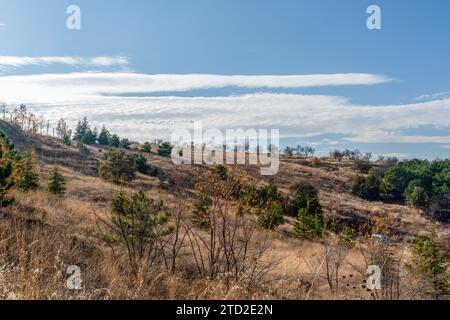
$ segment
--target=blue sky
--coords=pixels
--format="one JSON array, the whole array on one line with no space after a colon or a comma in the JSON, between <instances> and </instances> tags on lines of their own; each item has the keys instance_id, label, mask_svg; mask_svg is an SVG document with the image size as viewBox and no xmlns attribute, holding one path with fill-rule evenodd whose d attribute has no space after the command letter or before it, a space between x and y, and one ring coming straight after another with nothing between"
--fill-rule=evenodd
<instances>
[{"instance_id":1,"label":"blue sky","mask_svg":"<svg viewBox=\"0 0 450 320\"><path fill-rule=\"evenodd\" d=\"M313 143L321 153L335 147L354 147L362 150L411 157L450 157L450 2L446 0L423 1L307 0L251 0L153 1L145 0L123 1L0 0L0 100L12 104L22 101L52 118L64 116L72 122L84 112L98 125L105 122L121 133L140 140L167 133L182 120L191 121L202 119L211 123L235 124L244 127L261 126L278 127L289 143ZM302 81L279 87L276 79L259 87L257 78L246 78L244 83L222 79L215 85L208 85L209 77L194 87L185 85L199 79L177 79L185 84L161 86L167 78L147 79L144 75L180 75L195 75L247 76L320 75L324 74L347 75L344 82L306 85ZM81 7L82 30L72 32L66 28L66 9L71 3ZM379 5L382 13L382 30L367 30L367 7L371 4ZM42 83L54 86L65 82L66 98L54 99L51 88L41 91ZM85 92L80 86L81 81L99 87L101 92ZM379 78L375 81L355 81L354 74L364 74ZM104 74L109 79L87 79L82 75L94 72ZM118 79L117 89L109 92L104 84ZM73 57L79 60L46 60L41 57ZM257 108L261 100L272 113ZM310 117L313 110L327 115L323 117ZM120 78L125 74L137 75L133 80ZM299 130L291 120L297 116ZM52 73L63 77L49 79ZM63 78L76 72L78 77ZM390 123L394 115L402 118ZM279 115L281 111L286 112L286 119ZM36 60L24 60L26 56Z\"/></svg>"}]
</instances>

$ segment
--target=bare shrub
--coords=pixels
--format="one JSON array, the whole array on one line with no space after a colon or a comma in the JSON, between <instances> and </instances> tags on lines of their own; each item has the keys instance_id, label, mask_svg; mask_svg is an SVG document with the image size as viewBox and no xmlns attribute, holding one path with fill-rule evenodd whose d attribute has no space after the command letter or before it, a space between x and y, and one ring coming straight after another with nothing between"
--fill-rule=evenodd
<instances>
[{"instance_id":1,"label":"bare shrub","mask_svg":"<svg viewBox=\"0 0 450 320\"><path fill-rule=\"evenodd\" d=\"M230 173L225 181L220 178L216 172L209 171L199 177L199 182L208 187L211 201L209 212L210 225L207 231L199 232L192 228L186 227L191 251L199 274L208 277L209 279L220 278L229 286L232 281L241 282L247 290L258 285L272 268L275 262L270 261L264 261L263 256L267 248L267 236L258 231L254 220L244 214L240 214L237 209L237 192L241 185L236 176Z\"/></svg>"}]
</instances>

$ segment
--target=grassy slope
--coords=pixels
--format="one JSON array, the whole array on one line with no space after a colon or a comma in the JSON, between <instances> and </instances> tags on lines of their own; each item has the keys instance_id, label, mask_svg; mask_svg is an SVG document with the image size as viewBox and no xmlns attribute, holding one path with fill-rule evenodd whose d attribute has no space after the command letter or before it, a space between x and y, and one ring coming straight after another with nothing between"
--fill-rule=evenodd
<instances>
[{"instance_id":1,"label":"grassy slope","mask_svg":"<svg viewBox=\"0 0 450 320\"><path fill-rule=\"evenodd\" d=\"M42 222L46 228L52 228L62 235L72 237L76 243L88 249L83 254L89 256L82 259L95 259L96 255L104 254L106 249L99 241L94 212L102 217L107 215L112 194L121 188L103 180L97 176L97 170L102 153L96 148L90 148L92 156L82 157L76 148L64 146L56 139L50 137L30 136L1 121L0 126L15 142L19 149L35 148L41 173L41 190L33 193L25 194L14 192L15 204L10 208L2 209L2 220L8 219L10 210L25 219ZM419 210L396 204L373 203L362 200L349 194L351 176L355 174L349 162L337 163L331 160L322 162L321 167L314 167L311 160L295 158L282 158L280 170L276 176L263 179L255 168L244 167L238 168L249 173L257 183L272 182L286 192L291 181L296 178L306 178L319 189L321 201L327 214L333 213L344 219L362 221L378 214L392 217L392 227L400 236L399 240L406 240L421 231L430 229L434 224L423 217ZM279 284L278 298L303 298L298 290L296 281L311 271L310 267L317 259L317 254L322 249L321 244L293 239L291 232L293 218L288 218L286 223L271 235L270 249L268 255L279 259L280 263L273 277L283 279ZM150 163L159 167L166 172L166 176L160 179L138 174L137 179L125 187L129 190L144 189L150 197L161 198L170 206L175 203L175 195L171 188L171 178L178 174L186 184L192 186L192 166L174 166L169 159L151 153L148 157ZM60 165L67 180L67 194L62 200L48 195L45 191L49 169L55 164ZM222 296L212 291L208 293L198 294L192 293L192 298L217 298ZM326 297L326 287L324 283L315 295L316 298ZM361 261L356 248L350 255L351 259L355 264ZM181 281L174 291L183 295ZM440 230L450 230L448 226L439 225ZM191 283L189 290L201 290ZM237 294L231 298L250 298ZM161 296L177 298L176 292L171 296ZM193 199L190 195L187 204Z\"/></svg>"}]
</instances>

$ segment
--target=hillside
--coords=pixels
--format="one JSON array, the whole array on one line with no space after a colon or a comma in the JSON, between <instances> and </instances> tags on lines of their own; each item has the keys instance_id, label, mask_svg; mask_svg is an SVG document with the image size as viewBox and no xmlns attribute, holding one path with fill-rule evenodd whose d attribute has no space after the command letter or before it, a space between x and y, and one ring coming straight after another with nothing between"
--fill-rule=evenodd
<instances>
[{"instance_id":1,"label":"hillside","mask_svg":"<svg viewBox=\"0 0 450 320\"><path fill-rule=\"evenodd\" d=\"M140 190L153 199L160 199L174 212L180 211L183 219L189 219L197 192L195 182L199 174L208 170L207 166L173 165L170 158L131 149L127 153L144 155L152 166L157 168L159 173L154 176L137 173L134 180L122 186L107 181L98 176L99 166L106 151L99 147L88 146L90 155L82 155L77 148L65 145L56 138L27 133L6 122L0 121L0 128L12 139L19 150L24 151L31 148L35 150L41 178L40 190L25 193L13 190L11 194L15 200L9 207L1 208L0 255L9 255L11 265L0 266L0 298L50 298L111 299L128 298L161 299L267 298L282 299L370 298L364 287L364 264L366 244L361 239L358 245L346 251L339 275L344 277L340 285L347 288L331 292L322 270L328 242L296 239L291 230L296 220L292 217L286 217L286 222L274 231L258 232L258 237L267 237L267 246L262 261L270 262L271 268L267 267L267 278L248 290L241 290L238 283L224 283L219 280L197 276L193 257L187 253L188 241L178 249L182 252L177 272L165 272L159 268L154 268L145 274L129 276L101 237L99 218L108 219L114 194L121 190L130 193ZM358 173L354 168L352 161L337 161L333 159L320 159L282 156L279 173L271 177L261 177L255 167L239 166L233 167L259 186L272 183L288 198L290 182L301 178L310 181L318 191L325 216L334 217L338 223L359 228L374 221L383 220L389 230L393 244L405 260L409 255L408 244L417 234L434 229L442 234L450 232L450 225L429 220L420 209L412 208L405 205L366 201L350 194L352 177ZM57 164L66 179L66 193L64 197L50 196L45 190L50 169ZM65 288L66 268L71 265L81 266L84 290L72 291Z\"/></svg>"}]
</instances>

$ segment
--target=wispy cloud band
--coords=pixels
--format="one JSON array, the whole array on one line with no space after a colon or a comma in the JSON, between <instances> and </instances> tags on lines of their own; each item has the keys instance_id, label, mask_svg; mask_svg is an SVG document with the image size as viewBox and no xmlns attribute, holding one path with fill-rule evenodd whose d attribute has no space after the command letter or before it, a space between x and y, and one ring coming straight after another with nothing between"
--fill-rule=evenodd
<instances>
[{"instance_id":1,"label":"wispy cloud band","mask_svg":"<svg viewBox=\"0 0 450 320\"><path fill-rule=\"evenodd\" d=\"M186 74L182 75L164 74L153 75L133 73L71 73L67 74L46 74L19 76L5 76L0 79L2 84L10 87L11 91L5 89L5 94L14 93L17 87L28 88L27 98L33 99L35 85L50 89L54 95L58 93L59 88L64 91L75 92L80 95L122 94L129 93L145 93L187 91L193 90L230 87L255 88L296 88L353 85L371 85L391 81L391 79L385 76L358 73L313 75L254 75L250 76L238 75ZM77 58L67 57L54 58L48 60L53 62L72 63L78 63ZM106 58L97 58L88 62L97 65L107 65L113 63ZM21 63L27 63L26 60L3 59L6 64L15 65ZM40 58L40 63L48 63L46 59ZM45 96L41 92L37 92L39 97ZM3 63L0 56L0 65Z\"/></svg>"},{"instance_id":2,"label":"wispy cloud band","mask_svg":"<svg viewBox=\"0 0 450 320\"><path fill-rule=\"evenodd\" d=\"M55 121L62 116L72 124L83 116L88 116L94 125L106 124L116 132L135 140L143 141L170 135L173 130L182 127L190 127L193 121L201 120L210 128L278 128L283 138L310 137L327 134L338 136L339 142L362 143L427 143L450 144L450 99L399 105L356 105L341 97L320 95L309 95L278 93L256 93L237 96L211 97L181 97L169 96L125 97L122 93L169 92L236 86L254 88L286 88L311 86L311 82L318 86L341 83L368 83L381 80L375 76L362 78L353 74L337 75L275 76L170 75L151 75L131 73L71 73L0 77L0 99L10 104L27 103L34 110ZM440 136L404 133L406 129L422 127L449 128L449 134Z\"/></svg>"},{"instance_id":3,"label":"wispy cloud band","mask_svg":"<svg viewBox=\"0 0 450 320\"><path fill-rule=\"evenodd\" d=\"M19 68L29 66L39 66L60 65L64 65L76 67L78 66L95 67L126 66L129 64L129 58L122 56L104 56L89 58L70 56L48 56L38 57L16 56L0 56L0 68Z\"/></svg>"}]
</instances>

